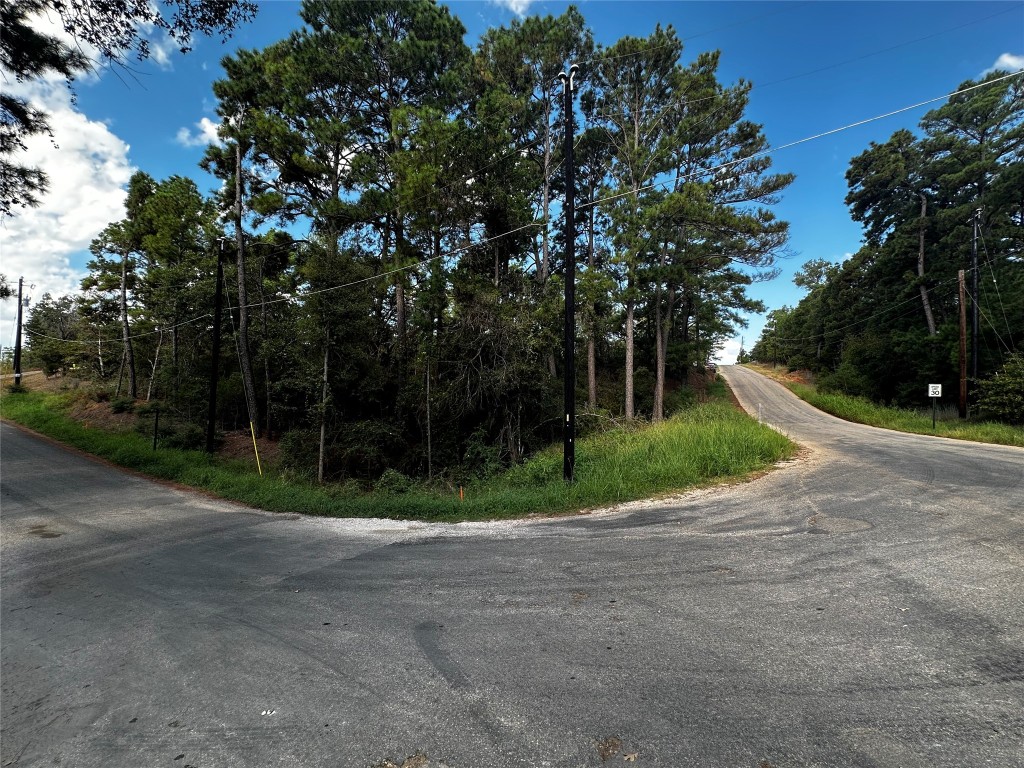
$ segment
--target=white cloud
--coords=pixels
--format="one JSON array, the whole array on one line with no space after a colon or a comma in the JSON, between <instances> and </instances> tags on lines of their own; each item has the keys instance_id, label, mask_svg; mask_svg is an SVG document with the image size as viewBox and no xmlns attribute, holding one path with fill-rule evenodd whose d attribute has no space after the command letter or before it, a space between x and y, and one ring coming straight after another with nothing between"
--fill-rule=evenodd
<instances>
[{"instance_id":1,"label":"white cloud","mask_svg":"<svg viewBox=\"0 0 1024 768\"><path fill-rule=\"evenodd\" d=\"M735 363L740 350L741 338L732 338L725 341L721 349L717 350L714 359L715 363L730 365Z\"/></svg>"},{"instance_id":2,"label":"white cloud","mask_svg":"<svg viewBox=\"0 0 1024 768\"><path fill-rule=\"evenodd\" d=\"M176 141L183 146L187 147L206 146L210 144L221 144L222 142L217 132L218 124L204 116L195 124L196 130L194 133L185 127L180 128L176 135Z\"/></svg>"},{"instance_id":3,"label":"white cloud","mask_svg":"<svg viewBox=\"0 0 1024 768\"><path fill-rule=\"evenodd\" d=\"M43 134L26 139L26 150L15 155L16 162L42 168L49 178L49 191L42 196L40 206L32 209L18 209L16 215L0 222L0 270L16 288L18 276L24 276L26 285L36 285L26 294L37 300L46 292L56 296L76 293L83 275L84 255L92 239L109 223L124 218L125 187L134 169L128 161L128 146L101 122L90 120L72 106L68 89L61 80L45 80L8 86L9 93L27 98L34 105L47 111L54 134L53 142ZM7 346L13 343L16 300L0 301L0 344Z\"/></svg>"},{"instance_id":4,"label":"white cloud","mask_svg":"<svg viewBox=\"0 0 1024 768\"><path fill-rule=\"evenodd\" d=\"M1003 53L992 66L983 72L982 77L997 70L1013 72L1024 70L1024 55L1017 55L1009 53Z\"/></svg>"},{"instance_id":5,"label":"white cloud","mask_svg":"<svg viewBox=\"0 0 1024 768\"><path fill-rule=\"evenodd\" d=\"M174 40L164 31L159 29L151 22L141 22L136 24L139 35L148 43L149 58L156 63L158 67L164 70L170 70L174 68L170 57L178 48Z\"/></svg>"},{"instance_id":6,"label":"white cloud","mask_svg":"<svg viewBox=\"0 0 1024 768\"><path fill-rule=\"evenodd\" d=\"M495 4L511 11L521 17L525 16L531 4L532 0L490 0Z\"/></svg>"}]
</instances>

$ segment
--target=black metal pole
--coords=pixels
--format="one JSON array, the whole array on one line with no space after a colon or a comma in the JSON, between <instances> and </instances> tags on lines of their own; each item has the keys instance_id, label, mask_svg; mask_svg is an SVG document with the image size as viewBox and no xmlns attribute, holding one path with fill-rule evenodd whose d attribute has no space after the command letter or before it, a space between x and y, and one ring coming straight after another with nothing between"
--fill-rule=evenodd
<instances>
[{"instance_id":1,"label":"black metal pole","mask_svg":"<svg viewBox=\"0 0 1024 768\"><path fill-rule=\"evenodd\" d=\"M979 283L977 243L979 222L981 209L977 209L974 213L973 220L972 253L972 303L971 350L971 377L975 387L978 377L979 308Z\"/></svg>"},{"instance_id":2,"label":"black metal pole","mask_svg":"<svg viewBox=\"0 0 1024 768\"><path fill-rule=\"evenodd\" d=\"M20 277L18 283L18 297L16 335L13 364L14 372L14 387L20 386L22 377L21 360L22 323L23 315L23 278Z\"/></svg>"},{"instance_id":3,"label":"black metal pole","mask_svg":"<svg viewBox=\"0 0 1024 768\"><path fill-rule=\"evenodd\" d=\"M211 367L208 410L208 423L206 439L206 450L209 454L214 451L216 408L219 368L219 360L221 341L221 319L223 299L223 240L221 240L217 256L217 262L213 332L211 358Z\"/></svg>"},{"instance_id":4,"label":"black metal pole","mask_svg":"<svg viewBox=\"0 0 1024 768\"><path fill-rule=\"evenodd\" d=\"M564 405L565 415L563 447L563 474L565 482L570 483L574 481L575 450L575 238L574 207L574 159L573 155L574 125L573 102L574 78L578 70L577 65L571 65L568 75L560 72L559 76L563 84L565 131L564 143L566 192L565 205L565 274L564 341Z\"/></svg>"}]
</instances>

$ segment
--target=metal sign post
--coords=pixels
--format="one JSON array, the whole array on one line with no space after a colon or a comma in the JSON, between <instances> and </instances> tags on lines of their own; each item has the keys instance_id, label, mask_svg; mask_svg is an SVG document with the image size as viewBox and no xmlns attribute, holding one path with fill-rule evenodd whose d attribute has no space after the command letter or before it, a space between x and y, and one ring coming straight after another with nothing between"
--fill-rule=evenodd
<instances>
[{"instance_id":1,"label":"metal sign post","mask_svg":"<svg viewBox=\"0 0 1024 768\"><path fill-rule=\"evenodd\" d=\"M937 401L942 395L942 384L928 384L928 396L932 399L933 411L933 432L936 427L936 413Z\"/></svg>"}]
</instances>

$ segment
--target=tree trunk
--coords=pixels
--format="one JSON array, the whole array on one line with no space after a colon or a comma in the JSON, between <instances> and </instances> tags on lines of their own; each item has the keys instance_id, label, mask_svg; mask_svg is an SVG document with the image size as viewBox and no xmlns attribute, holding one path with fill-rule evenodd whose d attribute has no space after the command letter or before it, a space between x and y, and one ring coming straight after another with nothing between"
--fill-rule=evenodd
<instances>
[{"instance_id":1,"label":"tree trunk","mask_svg":"<svg viewBox=\"0 0 1024 768\"><path fill-rule=\"evenodd\" d=\"M120 289L120 308L124 349L124 357L129 376L129 395L133 400L137 398L137 383L133 348L131 338L127 306L127 264L128 256L126 251L122 256L121 280Z\"/></svg>"},{"instance_id":2,"label":"tree trunk","mask_svg":"<svg viewBox=\"0 0 1024 768\"><path fill-rule=\"evenodd\" d=\"M395 278L396 300L396 331L397 347L399 351L404 351L406 326L405 277L403 272L396 272ZM394 265L396 269L400 269L402 256L404 248L404 237L403 224L400 211L396 213L395 232Z\"/></svg>"},{"instance_id":3,"label":"tree trunk","mask_svg":"<svg viewBox=\"0 0 1024 768\"><path fill-rule=\"evenodd\" d=\"M919 193L921 200L921 208L919 232L919 250L917 268L920 281L919 287L922 299L928 330L930 336L936 336L936 327L926 287L924 283L925 271L925 230L927 207L927 199L923 193Z\"/></svg>"},{"instance_id":4,"label":"tree trunk","mask_svg":"<svg viewBox=\"0 0 1024 768\"><path fill-rule=\"evenodd\" d=\"M126 350L123 349L115 392L115 397L120 397L126 358Z\"/></svg>"},{"instance_id":5,"label":"tree trunk","mask_svg":"<svg viewBox=\"0 0 1024 768\"><path fill-rule=\"evenodd\" d=\"M439 224L434 226L433 239L434 274L437 287L437 293L434 306L431 313L431 325L432 335L440 336L443 330L444 316L444 311L447 304L447 287L443 260L441 256L441 241L442 237Z\"/></svg>"},{"instance_id":6,"label":"tree trunk","mask_svg":"<svg viewBox=\"0 0 1024 768\"><path fill-rule=\"evenodd\" d=\"M174 380L175 390L180 389L180 362L179 337L177 329L180 318L177 314L174 320L175 325L171 332L172 336L172 365L174 373Z\"/></svg>"},{"instance_id":7,"label":"tree trunk","mask_svg":"<svg viewBox=\"0 0 1024 768\"><path fill-rule=\"evenodd\" d=\"M262 343L261 347L262 351L265 394L264 430L268 438L272 436L271 410L272 406L271 381L269 361L268 342L269 337L268 328L266 302L266 294L264 288L264 267L267 259L262 259L260 265L258 279L261 313L260 311Z\"/></svg>"},{"instance_id":8,"label":"tree trunk","mask_svg":"<svg viewBox=\"0 0 1024 768\"><path fill-rule=\"evenodd\" d=\"M544 116L545 120L544 143L542 202L542 218L543 222L542 237L542 247L540 268L538 272L538 280L542 285L546 282L549 272L549 229L550 185L551 141L550 116L551 111L549 99L544 99Z\"/></svg>"},{"instance_id":9,"label":"tree trunk","mask_svg":"<svg viewBox=\"0 0 1024 768\"><path fill-rule=\"evenodd\" d=\"M249 320L243 224L242 219L242 183L241 179L242 157L240 144L236 141L235 206L235 215L239 320L239 341L238 346L241 370L249 420L255 433L261 433L258 421L258 409L255 392L255 381L253 373L249 348Z\"/></svg>"},{"instance_id":10,"label":"tree trunk","mask_svg":"<svg viewBox=\"0 0 1024 768\"><path fill-rule=\"evenodd\" d=\"M658 277L655 302L656 308L655 328L656 360L654 406L653 421L661 421L664 417L665 376L668 338L671 328L671 319L674 301L674 293L666 281L666 290L662 290L662 276ZM659 267L665 276L668 258L668 242L663 242L659 259ZM663 307L662 296L667 296L667 304Z\"/></svg>"},{"instance_id":11,"label":"tree trunk","mask_svg":"<svg viewBox=\"0 0 1024 768\"><path fill-rule=\"evenodd\" d=\"M596 327L596 321L591 320L591 324L590 333L587 342L587 361L588 383L588 407L591 412L596 411L597 405L596 362L596 347L595 343Z\"/></svg>"},{"instance_id":12,"label":"tree trunk","mask_svg":"<svg viewBox=\"0 0 1024 768\"><path fill-rule=\"evenodd\" d=\"M162 345L163 335L163 331L161 328L159 331L158 343L152 363L151 376L147 390L146 401L148 402L151 400L153 391L153 386L158 367L160 353Z\"/></svg>"}]
</instances>

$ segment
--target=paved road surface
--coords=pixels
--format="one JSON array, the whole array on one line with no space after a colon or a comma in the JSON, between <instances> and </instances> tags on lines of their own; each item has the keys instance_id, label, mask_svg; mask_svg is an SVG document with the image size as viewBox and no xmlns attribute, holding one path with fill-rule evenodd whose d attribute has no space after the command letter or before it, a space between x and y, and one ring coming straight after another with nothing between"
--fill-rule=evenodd
<instances>
[{"instance_id":1,"label":"paved road surface","mask_svg":"<svg viewBox=\"0 0 1024 768\"><path fill-rule=\"evenodd\" d=\"M742 403L810 448L805 457L750 483L572 519L524 523L439 525L311 519L261 513L170 489L119 472L3 425L0 538L2 693L0 764L4 766L146 767L379 766L611 766L904 766L1024 766L1024 451L904 435L851 425L817 413L775 384L743 369L724 369Z\"/></svg>"}]
</instances>

